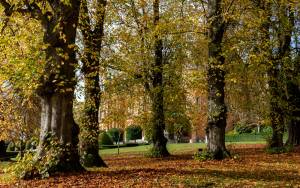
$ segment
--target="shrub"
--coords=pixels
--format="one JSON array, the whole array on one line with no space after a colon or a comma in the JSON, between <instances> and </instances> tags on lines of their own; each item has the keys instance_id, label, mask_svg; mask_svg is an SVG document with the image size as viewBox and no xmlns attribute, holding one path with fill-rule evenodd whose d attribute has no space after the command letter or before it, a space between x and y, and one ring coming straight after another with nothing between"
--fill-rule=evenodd
<instances>
[{"instance_id":1,"label":"shrub","mask_svg":"<svg viewBox=\"0 0 300 188\"><path fill-rule=\"evenodd\" d=\"M266 152L269 154L275 154L288 153L292 151L293 149L293 147L291 146L287 146L285 147L268 147L266 148Z\"/></svg>"},{"instance_id":2,"label":"shrub","mask_svg":"<svg viewBox=\"0 0 300 188\"><path fill-rule=\"evenodd\" d=\"M202 150L195 153L193 158L196 160L202 161L211 160L213 159L213 157L211 153L210 153L205 149Z\"/></svg>"},{"instance_id":3,"label":"shrub","mask_svg":"<svg viewBox=\"0 0 300 188\"><path fill-rule=\"evenodd\" d=\"M272 132L272 127L270 126L263 126L261 127L261 131L264 135L265 134L271 135L273 131Z\"/></svg>"},{"instance_id":4,"label":"shrub","mask_svg":"<svg viewBox=\"0 0 300 188\"><path fill-rule=\"evenodd\" d=\"M230 158L233 156L227 151L220 151L216 153L212 153L207 151L207 149L199 149L199 151L195 153L193 158L196 160L204 161L209 160L213 160L217 159L217 160L225 158ZM238 156L236 156L235 158L234 156L234 160L236 158L237 160Z\"/></svg>"},{"instance_id":5,"label":"shrub","mask_svg":"<svg viewBox=\"0 0 300 188\"><path fill-rule=\"evenodd\" d=\"M140 126L132 125L126 128L126 138L129 142L129 140L134 140L141 139L142 137L142 128Z\"/></svg>"},{"instance_id":6,"label":"shrub","mask_svg":"<svg viewBox=\"0 0 300 188\"><path fill-rule=\"evenodd\" d=\"M113 128L107 131L108 135L112 138L112 141L116 143L118 142L122 142L123 141L123 137L124 133L123 135L123 130L118 128Z\"/></svg>"},{"instance_id":7,"label":"shrub","mask_svg":"<svg viewBox=\"0 0 300 188\"><path fill-rule=\"evenodd\" d=\"M236 124L235 123L235 128L234 128L237 133L240 134L248 133L252 133L253 128L250 126L249 126L245 123L240 122Z\"/></svg>"},{"instance_id":8,"label":"shrub","mask_svg":"<svg viewBox=\"0 0 300 188\"><path fill-rule=\"evenodd\" d=\"M52 139L52 137L51 137L46 141L50 144L45 147L45 151L46 153L42 157L36 158L34 153L32 152L25 152L24 156L18 155L16 158L17 162L13 165L7 168L6 171L7 172L11 173L15 178L22 179L44 178L48 178L52 173L59 170L57 166L59 162L59 154L63 152L69 152L69 147L63 146L60 143L57 139ZM67 172L69 167L65 167L65 168L60 170L66 170Z\"/></svg>"},{"instance_id":9,"label":"shrub","mask_svg":"<svg viewBox=\"0 0 300 188\"><path fill-rule=\"evenodd\" d=\"M100 134L99 139L99 144L102 145L113 145L113 142L110 136L105 132L104 132Z\"/></svg>"}]
</instances>

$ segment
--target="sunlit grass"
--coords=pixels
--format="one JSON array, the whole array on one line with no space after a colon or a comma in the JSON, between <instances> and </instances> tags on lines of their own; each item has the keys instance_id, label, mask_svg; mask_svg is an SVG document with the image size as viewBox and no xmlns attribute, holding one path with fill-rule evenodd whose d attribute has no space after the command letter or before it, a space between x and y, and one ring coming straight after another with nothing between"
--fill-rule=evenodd
<instances>
[{"instance_id":1,"label":"sunlit grass","mask_svg":"<svg viewBox=\"0 0 300 188\"><path fill-rule=\"evenodd\" d=\"M167 146L168 150L171 154L179 154L186 153L195 152L200 148L204 148L206 147L205 143L176 143L172 144L168 144ZM145 154L149 151L152 146L153 145L141 145L143 146L129 147L123 147L119 149L119 154L141 154L141 155ZM116 148L112 148L114 149L101 149L100 151L100 155L104 156L109 155L117 155L118 153L118 149ZM244 144L265 144L265 141L249 141L245 142L227 142L227 145Z\"/></svg>"}]
</instances>

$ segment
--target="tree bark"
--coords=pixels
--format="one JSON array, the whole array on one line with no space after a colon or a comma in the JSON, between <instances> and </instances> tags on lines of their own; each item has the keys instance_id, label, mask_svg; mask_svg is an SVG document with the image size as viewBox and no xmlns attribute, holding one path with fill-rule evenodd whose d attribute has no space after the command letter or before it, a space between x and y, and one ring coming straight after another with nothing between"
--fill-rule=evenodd
<instances>
[{"instance_id":1,"label":"tree bark","mask_svg":"<svg viewBox=\"0 0 300 188\"><path fill-rule=\"evenodd\" d=\"M73 113L73 108L74 88L76 83L75 76L75 67L77 63L75 52L75 44L76 30L78 22L80 2L79 0L70 0L68 4L58 1L51 1L50 4L54 11L43 13L34 8L30 11L38 11L32 14L39 14L38 18L41 20L44 31L44 43L47 44L46 50L46 63L44 73L37 91L41 99L41 129L40 140L36 160L47 170L50 175L55 172L60 171L75 171L84 170L79 161L78 142L79 126L74 122ZM32 172L28 172L27 177L30 177Z\"/></svg>"},{"instance_id":2,"label":"tree bark","mask_svg":"<svg viewBox=\"0 0 300 188\"><path fill-rule=\"evenodd\" d=\"M295 119L291 120L291 121L288 126L288 140L286 141L286 145L291 146L299 146L300 144L300 121Z\"/></svg>"},{"instance_id":3,"label":"tree bark","mask_svg":"<svg viewBox=\"0 0 300 188\"><path fill-rule=\"evenodd\" d=\"M284 3L280 3L277 9L278 26L273 29L277 31L278 44L278 52L275 56L273 63L269 70L269 82L271 99L270 103L271 109L270 115L273 132L271 140L268 147L283 147L283 136L284 132L285 120L288 120L288 113L284 106L287 101L288 96L285 95L286 82L284 82L282 78L287 76L289 74L286 70L285 64L287 59L291 60L290 55L291 51L290 47L291 43L291 39L293 32L294 21L294 17L293 13L288 5ZM291 125L295 124L295 119L292 119ZM289 105L293 105L292 103Z\"/></svg>"},{"instance_id":4,"label":"tree bark","mask_svg":"<svg viewBox=\"0 0 300 188\"><path fill-rule=\"evenodd\" d=\"M289 75L290 77L287 87L288 91L288 103L290 111L290 114L288 128L288 140L286 141L286 145L295 146L299 146L300 144L300 87L297 82L297 81L293 80L298 77L299 77L300 64L299 66L296 59L295 64L297 65L294 67L294 71Z\"/></svg>"},{"instance_id":5,"label":"tree bark","mask_svg":"<svg viewBox=\"0 0 300 188\"><path fill-rule=\"evenodd\" d=\"M281 106L282 106L282 96L281 98L282 93L282 89L279 85L279 74L278 76L279 69L278 71L276 67L271 67L268 74L269 78L269 84L270 88L269 91L271 96L270 105L270 115L272 131L272 135L271 139L268 144L269 144L269 147L282 147L283 145L284 124L284 112Z\"/></svg>"},{"instance_id":6,"label":"tree bark","mask_svg":"<svg viewBox=\"0 0 300 188\"><path fill-rule=\"evenodd\" d=\"M155 34L154 41L155 62L152 68L152 89L151 93L152 103L152 111L153 115L152 120L153 127L152 128L152 135L153 147L150 153L155 157L164 157L170 155L166 147L167 141L164 135L165 126L164 103L164 97L163 74L163 54L162 52L163 48L163 44L159 34ZM154 16L154 26L157 27L159 23L160 18L159 14L160 10L159 11L160 0L154 0L153 4Z\"/></svg>"},{"instance_id":7,"label":"tree bark","mask_svg":"<svg viewBox=\"0 0 300 188\"><path fill-rule=\"evenodd\" d=\"M83 119L81 129L81 139L80 143L81 157L82 164L88 167L96 166L99 167L106 167L106 165L99 155L99 144L98 140L99 134L99 109L101 102L101 91L99 79L100 58L100 54L103 34L104 34L104 27L103 29L104 22L106 1L102 0L98 1L97 10L97 18L96 23L93 30L91 23L88 12L87 1L83 0L82 2L81 11L80 28L82 32L83 36L84 49L83 56L81 59L83 64L82 71L84 75L85 89L85 98Z\"/></svg>"},{"instance_id":8,"label":"tree bark","mask_svg":"<svg viewBox=\"0 0 300 188\"><path fill-rule=\"evenodd\" d=\"M225 59L222 55L222 43L226 25L222 15L222 0L210 0L208 3L208 9L209 13L208 18L209 23L210 23L208 31L209 45L208 43L209 53L209 57L207 77L208 87L208 122L206 132L208 139L207 149L214 159L221 159L225 158L229 154L225 146L225 140L226 116L227 110L225 102L225 72L222 67L225 63Z\"/></svg>"}]
</instances>

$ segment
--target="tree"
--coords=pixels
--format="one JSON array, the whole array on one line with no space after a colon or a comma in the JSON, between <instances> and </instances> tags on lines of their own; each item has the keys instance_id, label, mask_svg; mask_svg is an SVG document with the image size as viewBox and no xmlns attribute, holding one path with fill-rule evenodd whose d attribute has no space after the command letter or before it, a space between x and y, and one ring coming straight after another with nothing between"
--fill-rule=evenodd
<instances>
[{"instance_id":1,"label":"tree","mask_svg":"<svg viewBox=\"0 0 300 188\"><path fill-rule=\"evenodd\" d=\"M300 28L296 24L299 19L299 11L297 14L297 8L292 6L291 6L289 11L290 13L288 18L288 22L287 22L289 27L293 26L292 33L288 34L294 34L290 37L295 41L295 45L291 44L291 48L295 49L291 49L290 56L295 57L290 59L291 64L288 64L286 72L287 74L287 92L288 114L288 140L286 141L286 145L296 146L300 146L300 119L299 121L300 113L300 87L299 78L300 67L299 62L300 56L298 40L299 34L299 30L296 29Z\"/></svg>"},{"instance_id":2,"label":"tree","mask_svg":"<svg viewBox=\"0 0 300 188\"><path fill-rule=\"evenodd\" d=\"M81 152L82 163L86 166L85 159L87 154L94 157L93 163L89 162L88 164L94 166L106 166L104 162L99 155L98 137L99 135L99 109L101 101L100 75L100 56L102 41L104 26L103 28L105 14L106 0L102 0L95 2L95 6L96 12L91 18L89 14L88 2L85 0L83 0L81 6L80 27L82 35L83 41L83 52L81 56L82 66L81 70L84 75L84 81L85 85L84 92L84 96L85 98L83 119L82 119L80 148Z\"/></svg>"},{"instance_id":3,"label":"tree","mask_svg":"<svg viewBox=\"0 0 300 188\"><path fill-rule=\"evenodd\" d=\"M109 129L107 132L112 139L114 143L115 142L117 145L118 143L123 141L123 137L124 131L122 129L118 128L111 128L113 129Z\"/></svg>"},{"instance_id":4,"label":"tree","mask_svg":"<svg viewBox=\"0 0 300 188\"><path fill-rule=\"evenodd\" d=\"M137 141L135 140L140 139L142 138L142 128L140 126L132 125L126 128L126 140L128 141L133 140Z\"/></svg>"},{"instance_id":5,"label":"tree","mask_svg":"<svg viewBox=\"0 0 300 188\"><path fill-rule=\"evenodd\" d=\"M164 102L164 98L163 75L163 66L164 68L163 59L163 43L161 38L157 32L154 37L154 61L152 69L151 68L152 74L152 91L151 95L152 103L152 114L153 112L152 122L153 126L152 131L152 136L153 148L151 149L151 153L156 156L160 156L164 157L170 155L166 147L167 141L164 135L165 125ZM159 8L160 4L160 0L153 0L153 9L154 13L153 18L153 23L155 28L159 27L160 13Z\"/></svg>"},{"instance_id":6,"label":"tree","mask_svg":"<svg viewBox=\"0 0 300 188\"><path fill-rule=\"evenodd\" d=\"M0 49L1 53L0 58L0 105L0 117L0 139L16 142L24 142L33 137L37 138L40 124L40 100L34 91L37 87L38 79L42 74L44 54L42 50L42 31L38 21L15 13L12 19L10 17L6 25L1 25L0 44Z\"/></svg>"},{"instance_id":7,"label":"tree","mask_svg":"<svg viewBox=\"0 0 300 188\"><path fill-rule=\"evenodd\" d=\"M39 1L26 1L14 4L4 0L0 0L0 4L5 8L5 14L9 17L15 12L30 16L40 21L44 31L43 43L45 44L46 61L44 70L44 74L41 78L37 92L41 99L41 126L40 141L36 158L36 162L42 166L44 165L45 170L50 174L57 171L65 171L84 170L79 161L78 142L79 126L74 122L73 115L73 103L75 80L75 75L74 70L77 63L75 51L75 40L79 14L80 4L80 0L60 1L56 0L52 1L46 1L46 4ZM51 155L53 157L49 160L55 160L55 163L46 163L44 160ZM30 178L34 173L30 171L25 174L23 178Z\"/></svg>"},{"instance_id":8,"label":"tree","mask_svg":"<svg viewBox=\"0 0 300 188\"><path fill-rule=\"evenodd\" d=\"M291 51L291 39L293 32L294 19L293 13L289 4L284 1L278 2L275 4L271 2L267 1L258 1L255 2L258 7L266 13L266 17L260 28L264 38L263 39L264 42L271 45L266 49L265 49L268 53L266 60L269 62L272 62L267 65L267 71L269 88L270 102L270 119L272 130L272 136L270 140L269 147L283 147L283 137L285 121L287 120L287 111L286 106L287 102L286 89L286 74L287 76L286 68L287 64L291 61L290 57Z\"/></svg>"},{"instance_id":9,"label":"tree","mask_svg":"<svg viewBox=\"0 0 300 188\"><path fill-rule=\"evenodd\" d=\"M222 44L227 23L224 19L223 15L222 0L209 0L208 3L208 20L209 24L208 29L208 35L209 41L208 43L209 55L207 76L208 88L208 122L206 130L208 141L207 147L209 152L211 153L214 159L222 159L229 154L225 146L225 136L226 118L226 114L227 110L225 102L225 94L224 90L225 86L225 71L222 67L224 66L225 60L224 56L222 54Z\"/></svg>"}]
</instances>

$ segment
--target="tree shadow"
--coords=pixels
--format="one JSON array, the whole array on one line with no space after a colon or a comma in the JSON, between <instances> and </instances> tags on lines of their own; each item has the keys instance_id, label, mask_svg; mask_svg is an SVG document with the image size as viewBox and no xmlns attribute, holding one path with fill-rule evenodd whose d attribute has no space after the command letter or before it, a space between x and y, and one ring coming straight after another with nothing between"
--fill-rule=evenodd
<instances>
[{"instance_id":1,"label":"tree shadow","mask_svg":"<svg viewBox=\"0 0 300 188\"><path fill-rule=\"evenodd\" d=\"M300 180L300 176L297 170L281 170L277 169L267 170L257 169L254 171L239 171L229 170L223 171L223 170L199 169L187 170L172 168L155 169L153 168L143 168L139 169L125 169L109 171L95 172L87 172L91 175L96 175L100 172L102 176L116 177L114 178L120 177L125 178L129 176L137 176L141 174L146 177L149 176L162 176L167 174L170 175L178 175L183 176L188 175L188 176L192 175L193 177L197 176L209 176L223 178L230 178L236 180L246 179L255 181L259 180L264 181L283 181L281 180L287 181Z\"/></svg>"}]
</instances>

